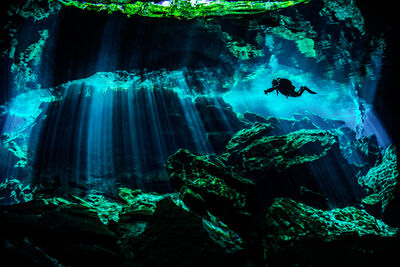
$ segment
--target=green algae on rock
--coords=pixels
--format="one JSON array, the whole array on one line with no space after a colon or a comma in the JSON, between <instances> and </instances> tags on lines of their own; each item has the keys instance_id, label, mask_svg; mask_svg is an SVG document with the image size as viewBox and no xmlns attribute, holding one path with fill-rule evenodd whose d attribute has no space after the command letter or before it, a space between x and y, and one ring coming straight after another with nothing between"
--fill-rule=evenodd
<instances>
[{"instance_id":1,"label":"green algae on rock","mask_svg":"<svg viewBox=\"0 0 400 267\"><path fill-rule=\"evenodd\" d=\"M329 151L338 146L338 142L337 137L328 131L314 130L302 130L282 136L265 136L270 130L271 124L256 124L252 129L244 129L236 134L227 145L228 160L232 160L237 159L239 164L250 170L255 168L258 169L268 166L274 169L283 171L297 165L315 161L326 156ZM319 144L318 148L312 148L313 144Z\"/></svg>"},{"instance_id":2,"label":"green algae on rock","mask_svg":"<svg viewBox=\"0 0 400 267\"><path fill-rule=\"evenodd\" d=\"M214 232L214 236L219 234L209 227L205 228L204 221L193 213L185 210L177 206L170 198L162 199L157 205L157 208L144 232L139 236L137 242L132 242L132 246L138 248L135 252L135 259L146 264L143 266L226 266L230 266L227 262L229 259L229 253L226 253L224 248L210 237L210 231Z\"/></svg>"},{"instance_id":3,"label":"green algae on rock","mask_svg":"<svg viewBox=\"0 0 400 267\"><path fill-rule=\"evenodd\" d=\"M231 173L226 169L204 159L203 157L195 155L184 149L180 149L173 155L169 157L167 166L166 166L170 182L173 187L178 190L184 189L183 193L189 189L198 194L207 201L210 207L214 207L227 205L232 205L230 208L240 213L247 214L246 209L248 204L244 194L254 183ZM225 206L224 209L229 208Z\"/></svg>"},{"instance_id":4,"label":"green algae on rock","mask_svg":"<svg viewBox=\"0 0 400 267\"><path fill-rule=\"evenodd\" d=\"M166 166L171 186L177 191L180 191L181 197L187 206L195 212L206 217L208 212L215 216L234 230L239 232L244 231L251 221L251 213L253 209L251 192L254 190L254 183L249 180L234 174L228 169L208 161L205 157L195 155L186 150L181 149L168 158L168 162Z\"/></svg>"},{"instance_id":5,"label":"green algae on rock","mask_svg":"<svg viewBox=\"0 0 400 267\"><path fill-rule=\"evenodd\" d=\"M134 190L127 188L119 188L119 197L122 199L113 199L104 195L97 191L93 191L82 197L71 195L48 197L42 197L38 196L33 200L43 202L45 206L52 206L56 207L61 206L66 206L81 209L86 209L96 215L102 224L107 225L111 222L118 223L121 218L125 221L128 217L132 219L133 218L139 219L147 218L153 214L156 208L156 204L161 200L170 196L170 194L145 193L140 190Z\"/></svg>"},{"instance_id":6,"label":"green algae on rock","mask_svg":"<svg viewBox=\"0 0 400 267\"><path fill-rule=\"evenodd\" d=\"M370 194L362 200L363 203L369 205L374 205L380 203L383 212L389 203L389 202L393 200L398 192L399 182L398 178L397 159L396 149L395 146L391 145L385 151L382 162L378 165L370 169L368 173L364 176L359 178L358 182L365 187Z\"/></svg>"},{"instance_id":7,"label":"green algae on rock","mask_svg":"<svg viewBox=\"0 0 400 267\"><path fill-rule=\"evenodd\" d=\"M267 123L257 123L251 128L241 130L231 139L226 147L226 152L221 155L226 165L231 167L236 174L255 182L259 191L262 187L267 193L259 194L260 198L269 203L276 197L295 197L302 186L318 193L322 193L328 198L331 205L336 206L343 206L352 205L359 202L361 188L354 178L358 170L357 166L348 162L343 155L340 148L338 136L332 131L315 129L294 131L287 134L276 126L277 122L270 118ZM305 125L312 127L316 126L305 121ZM293 130L299 125L291 125Z\"/></svg>"},{"instance_id":8,"label":"green algae on rock","mask_svg":"<svg viewBox=\"0 0 400 267\"><path fill-rule=\"evenodd\" d=\"M148 17L172 17L182 19L190 19L198 17L207 17L233 15L239 15L256 14L288 7L301 3L305 3L310 0L276 1L236 1L232 2L228 1L189 1L185 0L165 1L159 3L128 0L128 1L111 0L93 1L89 1L83 2L75 0L50 0L57 1L66 6L73 6L84 10L105 11L109 13L120 12L129 16L136 15Z\"/></svg>"},{"instance_id":9,"label":"green algae on rock","mask_svg":"<svg viewBox=\"0 0 400 267\"><path fill-rule=\"evenodd\" d=\"M339 208L326 211L320 210L298 202L288 198L278 198L269 209L266 217L268 228L270 231L269 236L279 239L283 241L296 240L303 238L311 238L311 236L317 236L329 240L334 239L343 234L347 234L352 233L358 236L369 235L393 236L397 234L398 230L387 225L383 222L373 217L364 210L353 207Z\"/></svg>"},{"instance_id":10,"label":"green algae on rock","mask_svg":"<svg viewBox=\"0 0 400 267\"><path fill-rule=\"evenodd\" d=\"M362 209L351 207L339 208L323 211L295 201L289 198L277 198L266 214L264 228L264 258L274 266L325 266L356 265L369 266L378 256L379 264L372 263L372 265L389 264L388 258L396 257L398 244L398 228L394 228L377 219Z\"/></svg>"}]
</instances>

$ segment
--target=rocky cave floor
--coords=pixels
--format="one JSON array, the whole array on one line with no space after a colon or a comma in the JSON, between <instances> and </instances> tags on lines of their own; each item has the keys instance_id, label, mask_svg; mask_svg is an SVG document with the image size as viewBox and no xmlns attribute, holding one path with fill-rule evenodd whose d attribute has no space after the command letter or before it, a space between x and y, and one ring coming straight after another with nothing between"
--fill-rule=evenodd
<instances>
[{"instance_id":1,"label":"rocky cave floor","mask_svg":"<svg viewBox=\"0 0 400 267\"><path fill-rule=\"evenodd\" d=\"M21 203L0 207L2 262L6 266L267 266L309 266L386 265L396 259L400 243L398 214L399 190L396 153L394 145L382 150L374 137L357 139L354 132L340 121L327 119L312 114L294 115L292 119L265 118L250 112L229 118L240 121L243 128L231 136L214 132L210 136L219 153L208 155L196 155L186 149L180 149L169 157L165 166L170 184L175 192L163 194L121 187L116 197L93 191L86 195L60 194L43 194L21 184L16 180L9 180L1 186L1 199L9 198ZM235 113L227 107L226 112Z\"/></svg>"}]
</instances>

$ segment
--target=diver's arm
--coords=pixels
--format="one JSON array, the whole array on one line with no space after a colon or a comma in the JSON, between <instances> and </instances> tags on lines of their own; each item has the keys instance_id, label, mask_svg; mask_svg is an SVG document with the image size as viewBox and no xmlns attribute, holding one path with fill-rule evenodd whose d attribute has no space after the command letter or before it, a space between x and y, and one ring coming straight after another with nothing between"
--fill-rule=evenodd
<instances>
[{"instance_id":1,"label":"diver's arm","mask_svg":"<svg viewBox=\"0 0 400 267\"><path fill-rule=\"evenodd\" d=\"M267 94L272 92L277 89L273 87L271 88L270 88L266 90L264 90L264 93ZM278 95L278 90L277 93Z\"/></svg>"}]
</instances>

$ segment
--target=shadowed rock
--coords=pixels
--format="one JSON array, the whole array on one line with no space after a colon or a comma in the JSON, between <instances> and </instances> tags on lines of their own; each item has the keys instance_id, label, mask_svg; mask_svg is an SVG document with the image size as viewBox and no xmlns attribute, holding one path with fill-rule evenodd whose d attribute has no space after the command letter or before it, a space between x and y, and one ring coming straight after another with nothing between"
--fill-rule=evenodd
<instances>
[{"instance_id":1,"label":"shadowed rock","mask_svg":"<svg viewBox=\"0 0 400 267\"><path fill-rule=\"evenodd\" d=\"M398 170L396 148L392 145L386 149L381 164L378 165L370 169L366 175L359 178L358 182L366 189L369 195L362 199L362 203L370 210L379 217L383 216L387 221L390 224L398 226L400 222L397 210L399 206L400 188Z\"/></svg>"},{"instance_id":2,"label":"shadowed rock","mask_svg":"<svg viewBox=\"0 0 400 267\"><path fill-rule=\"evenodd\" d=\"M272 266L337 266L343 264L361 264L367 266L378 264L388 264L398 256L395 248L400 244L397 229L390 227L368 214L365 210L349 207L324 211L314 208L287 198L277 198L265 215L264 236L265 257Z\"/></svg>"},{"instance_id":3,"label":"shadowed rock","mask_svg":"<svg viewBox=\"0 0 400 267\"><path fill-rule=\"evenodd\" d=\"M229 170L208 161L201 157L193 154L186 150L180 150L170 157L166 166L169 176L169 180L173 188L178 191L182 191L183 195L189 193L185 190L189 189L200 196L205 203L205 208L215 215L222 219L226 223L230 224L239 228L243 227L240 222L248 220L250 216L249 199L249 194L253 189L254 184L250 181L232 173ZM186 203L190 205L191 201Z\"/></svg>"},{"instance_id":4,"label":"shadowed rock","mask_svg":"<svg viewBox=\"0 0 400 267\"><path fill-rule=\"evenodd\" d=\"M255 181L259 196L266 201L270 202L276 196L294 196L301 186L305 186L310 189L324 194L333 205L344 205L352 203L358 203L360 196L360 189L355 180L356 168L348 163L341 153L337 136L328 131L316 130L303 130L280 136L269 136L271 129L271 124L256 124L253 128L240 131L233 137L226 147L227 151L224 155L227 165L232 167L235 172L244 177Z\"/></svg>"}]
</instances>

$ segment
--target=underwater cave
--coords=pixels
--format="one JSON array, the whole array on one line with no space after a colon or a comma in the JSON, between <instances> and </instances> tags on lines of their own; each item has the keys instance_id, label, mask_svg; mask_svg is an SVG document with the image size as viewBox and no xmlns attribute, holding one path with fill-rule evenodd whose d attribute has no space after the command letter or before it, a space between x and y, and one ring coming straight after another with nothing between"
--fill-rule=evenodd
<instances>
[{"instance_id":1,"label":"underwater cave","mask_svg":"<svg viewBox=\"0 0 400 267\"><path fill-rule=\"evenodd\" d=\"M372 0L260 0L155 0L7 0L0 3L0 204L0 247L2 251L1 266L357 266L386 266L397 260L400 247L400 188L397 157L399 140L396 66L400 44L395 35L397 28L396 10L385 0L378 3Z\"/></svg>"}]
</instances>

